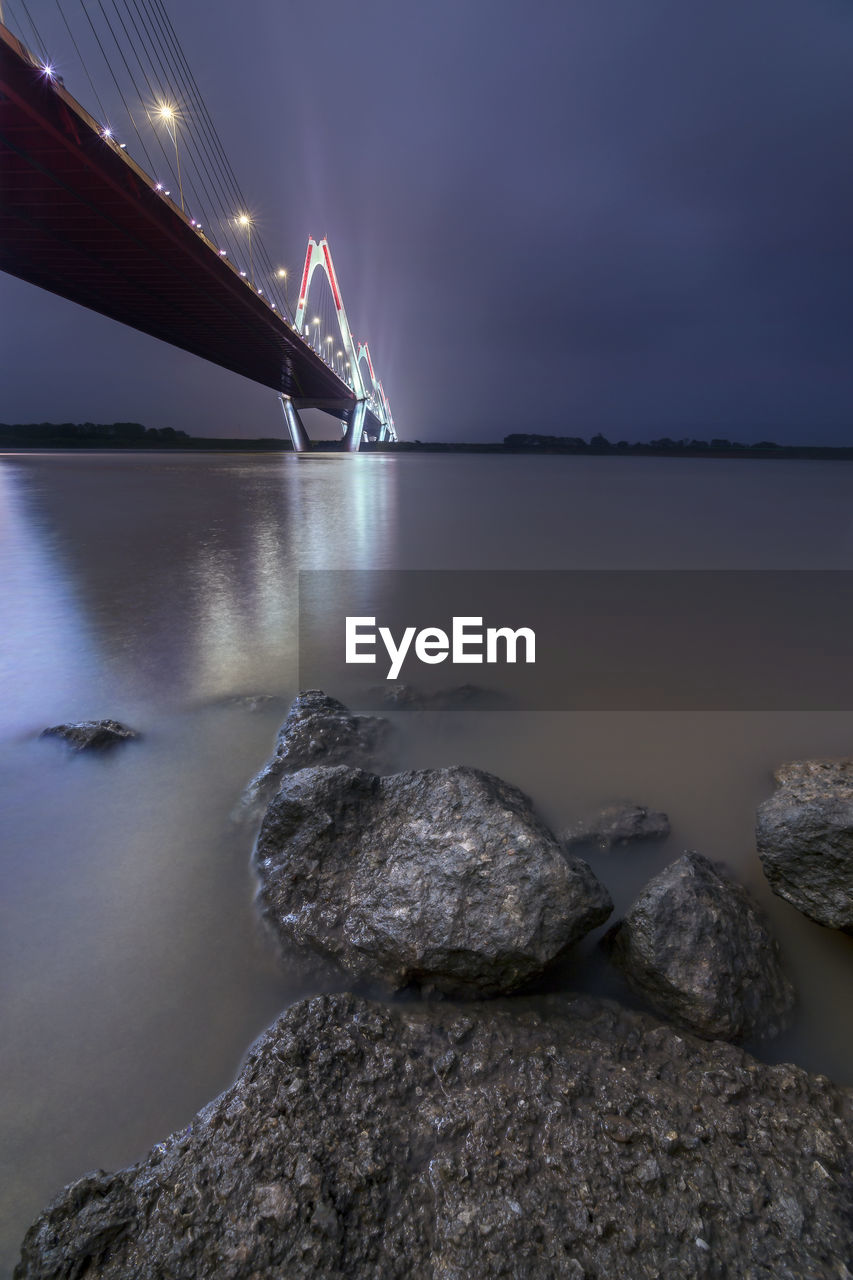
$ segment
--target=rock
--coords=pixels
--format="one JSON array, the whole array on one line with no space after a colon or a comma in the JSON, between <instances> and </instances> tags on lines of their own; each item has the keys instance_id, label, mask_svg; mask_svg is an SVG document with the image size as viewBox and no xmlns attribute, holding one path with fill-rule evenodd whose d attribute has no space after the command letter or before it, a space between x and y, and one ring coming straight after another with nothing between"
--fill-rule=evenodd
<instances>
[{"instance_id":1,"label":"rock","mask_svg":"<svg viewBox=\"0 0 853 1280\"><path fill-rule=\"evenodd\" d=\"M853 1095L793 1066L765 1066L731 1045L702 1041L605 1002L557 997L458 1007L448 1003L384 1006L344 994L321 996L292 1007L255 1043L235 1084L131 1169L91 1174L68 1187L38 1218L24 1239L16 1280L87 1276L87 1280L282 1280L372 1280L415 1277L552 1280L557 1277L749 1277L753 1280L841 1280L853 1249L849 1194L853 1170Z\"/></svg>"},{"instance_id":2,"label":"rock","mask_svg":"<svg viewBox=\"0 0 853 1280\"><path fill-rule=\"evenodd\" d=\"M853 759L809 760L785 764L774 773L779 790L758 808L756 829L757 846L764 872L773 892L822 925L853 933Z\"/></svg>"},{"instance_id":3,"label":"rock","mask_svg":"<svg viewBox=\"0 0 853 1280\"><path fill-rule=\"evenodd\" d=\"M664 840L671 832L667 813L653 811L637 804L620 804L606 807L590 817L578 820L560 833L558 837L564 848L570 849L582 845L594 844L603 851L631 842L645 840Z\"/></svg>"},{"instance_id":4,"label":"rock","mask_svg":"<svg viewBox=\"0 0 853 1280\"><path fill-rule=\"evenodd\" d=\"M61 724L44 729L40 736L61 738L77 751L95 750L99 751L111 748L122 742L138 739L141 735L136 731L112 719L105 719Z\"/></svg>"},{"instance_id":5,"label":"rock","mask_svg":"<svg viewBox=\"0 0 853 1280\"><path fill-rule=\"evenodd\" d=\"M781 967L778 947L746 890L729 879L720 867L697 853L688 852L651 880L606 940L613 962L622 970L631 988L666 1017L709 1038L736 1039L777 1033L794 1004L794 991Z\"/></svg>"},{"instance_id":6,"label":"rock","mask_svg":"<svg viewBox=\"0 0 853 1280\"><path fill-rule=\"evenodd\" d=\"M552 960L611 914L611 899L584 861L566 858L521 791L482 771L460 767L379 777L356 768L307 769L285 778L264 817L255 851L262 909L285 942L311 948L360 978L377 979L397 990L411 984L448 993L489 995L512 990L541 974Z\"/></svg>"},{"instance_id":7,"label":"rock","mask_svg":"<svg viewBox=\"0 0 853 1280\"><path fill-rule=\"evenodd\" d=\"M282 777L297 770L314 765L333 766L347 764L382 773L388 764L387 754L391 730L390 723L382 718L355 715L343 704L318 690L300 692L293 702L278 735L272 758L250 783L244 794L243 804L250 809L260 809L274 793Z\"/></svg>"}]
</instances>

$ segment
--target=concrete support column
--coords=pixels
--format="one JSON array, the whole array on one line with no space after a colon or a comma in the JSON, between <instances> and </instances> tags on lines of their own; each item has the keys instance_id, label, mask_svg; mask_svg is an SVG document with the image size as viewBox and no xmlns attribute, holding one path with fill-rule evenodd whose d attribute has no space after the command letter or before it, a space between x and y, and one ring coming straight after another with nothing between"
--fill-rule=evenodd
<instances>
[{"instance_id":1,"label":"concrete support column","mask_svg":"<svg viewBox=\"0 0 853 1280\"><path fill-rule=\"evenodd\" d=\"M287 427L289 432L293 450L297 452L307 452L310 448L309 438L299 415L290 398L282 394L280 399Z\"/></svg>"},{"instance_id":2,"label":"concrete support column","mask_svg":"<svg viewBox=\"0 0 853 1280\"><path fill-rule=\"evenodd\" d=\"M359 400L350 414L347 431L344 438L346 452L359 452L364 428L367 405L365 400Z\"/></svg>"}]
</instances>

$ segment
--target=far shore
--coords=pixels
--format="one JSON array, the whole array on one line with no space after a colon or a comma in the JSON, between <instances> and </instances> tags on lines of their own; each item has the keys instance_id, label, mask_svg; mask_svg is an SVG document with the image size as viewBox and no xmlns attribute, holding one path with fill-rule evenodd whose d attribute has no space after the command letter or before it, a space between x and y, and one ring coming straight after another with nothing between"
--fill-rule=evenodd
<instances>
[{"instance_id":1,"label":"far shore","mask_svg":"<svg viewBox=\"0 0 853 1280\"><path fill-rule=\"evenodd\" d=\"M589 438L513 433L499 441L485 442L399 440L392 442L364 441L361 452L388 454L416 453L531 454L607 457L656 457L721 459L853 461L853 447L806 445L780 445L770 441L748 444L717 438L708 441L662 438L644 442L611 441L600 435ZM0 424L0 450L43 452L118 449L129 451L292 453L291 441L282 438L200 437L170 428L148 428L136 423L93 424L41 423L37 424ZM344 452L342 439L311 441L311 453Z\"/></svg>"}]
</instances>

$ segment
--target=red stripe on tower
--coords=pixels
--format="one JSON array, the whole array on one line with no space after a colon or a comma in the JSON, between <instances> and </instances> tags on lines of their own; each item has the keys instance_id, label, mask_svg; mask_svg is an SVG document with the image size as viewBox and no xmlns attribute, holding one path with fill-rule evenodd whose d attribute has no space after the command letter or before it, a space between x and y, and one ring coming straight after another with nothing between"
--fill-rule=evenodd
<instances>
[{"instance_id":1,"label":"red stripe on tower","mask_svg":"<svg viewBox=\"0 0 853 1280\"><path fill-rule=\"evenodd\" d=\"M312 253L312 242L309 237L308 247L300 292L299 302L301 306L305 299L308 274Z\"/></svg>"},{"instance_id":2,"label":"red stripe on tower","mask_svg":"<svg viewBox=\"0 0 853 1280\"><path fill-rule=\"evenodd\" d=\"M342 306L331 258L327 244L323 243L323 249L326 261L328 274L333 291L334 298L338 312L342 310Z\"/></svg>"}]
</instances>

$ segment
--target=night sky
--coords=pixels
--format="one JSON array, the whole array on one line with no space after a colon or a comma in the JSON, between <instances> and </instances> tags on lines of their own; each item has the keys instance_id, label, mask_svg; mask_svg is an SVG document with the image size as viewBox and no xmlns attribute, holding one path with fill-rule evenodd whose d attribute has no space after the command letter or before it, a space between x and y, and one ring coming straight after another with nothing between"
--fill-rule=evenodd
<instances>
[{"instance_id":1,"label":"night sky","mask_svg":"<svg viewBox=\"0 0 853 1280\"><path fill-rule=\"evenodd\" d=\"M167 6L271 255L298 276L308 234L329 235L353 331L369 340L403 439L494 439L519 429L633 440L665 435L853 444L853 11L846 0L479 0L245 1L167 0ZM131 420L203 434L271 435L283 429L275 394L14 279L0 275L2 421ZM86 102L85 85L69 75L66 87Z\"/></svg>"}]
</instances>

